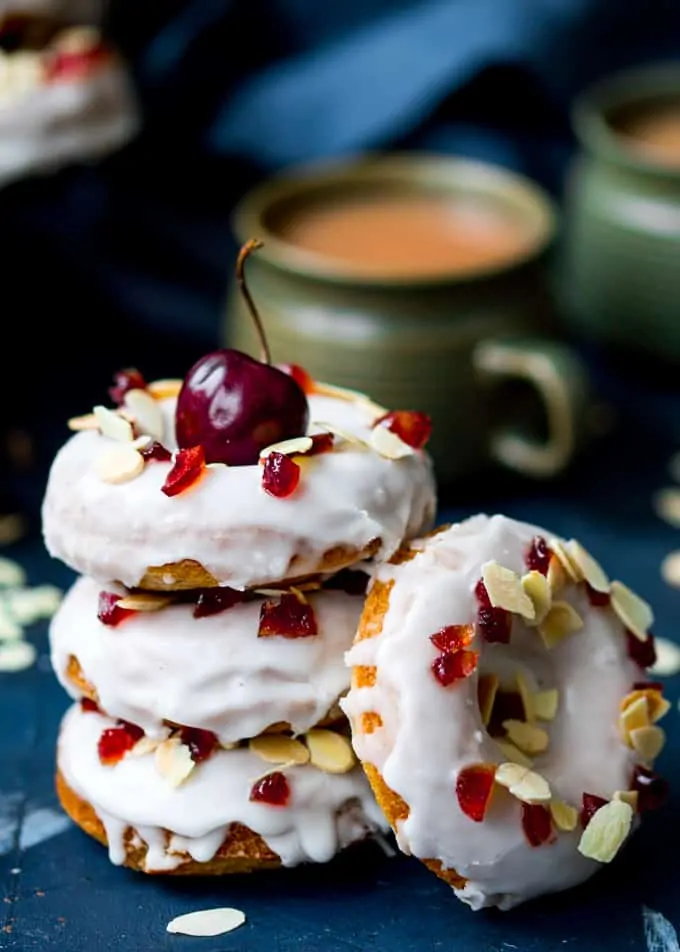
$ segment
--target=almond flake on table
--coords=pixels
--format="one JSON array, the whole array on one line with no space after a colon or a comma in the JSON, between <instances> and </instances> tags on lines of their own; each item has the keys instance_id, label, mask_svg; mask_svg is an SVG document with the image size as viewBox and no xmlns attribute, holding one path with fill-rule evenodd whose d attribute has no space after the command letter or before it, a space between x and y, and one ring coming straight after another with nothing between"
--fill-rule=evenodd
<instances>
[{"instance_id":1,"label":"almond flake on table","mask_svg":"<svg viewBox=\"0 0 680 952\"><path fill-rule=\"evenodd\" d=\"M680 673L680 646L669 640L658 636L655 640L655 646L657 659L654 665L648 669L648 673L652 675L669 676Z\"/></svg>"},{"instance_id":2,"label":"almond flake on table","mask_svg":"<svg viewBox=\"0 0 680 952\"><path fill-rule=\"evenodd\" d=\"M36 659L36 648L30 643L20 639L18 640L10 641L0 644L0 672L15 672L27 669L33 665Z\"/></svg>"},{"instance_id":3,"label":"almond flake on table","mask_svg":"<svg viewBox=\"0 0 680 952\"><path fill-rule=\"evenodd\" d=\"M173 919L167 924L166 931L169 933L200 937L213 937L230 932L243 925L246 920L245 914L238 909L227 907L201 910L179 916Z\"/></svg>"}]
</instances>

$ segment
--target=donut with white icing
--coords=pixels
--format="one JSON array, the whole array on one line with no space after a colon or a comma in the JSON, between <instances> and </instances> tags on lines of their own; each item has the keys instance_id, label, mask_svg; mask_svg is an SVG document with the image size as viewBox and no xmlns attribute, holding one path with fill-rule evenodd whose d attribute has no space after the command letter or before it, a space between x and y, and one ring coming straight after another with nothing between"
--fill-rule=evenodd
<instances>
[{"instance_id":1,"label":"donut with white icing","mask_svg":"<svg viewBox=\"0 0 680 952\"><path fill-rule=\"evenodd\" d=\"M614 857L638 822L638 814L659 803L666 784L651 770L665 738L657 722L670 707L644 669L654 662L650 607L619 582L612 582L578 542L557 540L543 530L499 516L480 515L439 531L407 548L377 571L348 663L353 667L352 689L341 705L351 721L354 746L403 851L417 857L452 886L457 896L476 910L489 905L507 909L529 899L579 884Z\"/></svg>"},{"instance_id":2,"label":"donut with white icing","mask_svg":"<svg viewBox=\"0 0 680 952\"><path fill-rule=\"evenodd\" d=\"M188 589L221 585L243 590L336 571L364 559L388 559L404 540L428 530L432 523L436 499L431 461L423 450L414 450L392 459L371 444L377 406L366 399L329 388L308 394L311 433L334 431L331 450L298 458L302 475L294 494L280 499L262 489L262 464L231 466L211 462L195 485L178 495L168 496L162 490L175 461L147 461L131 479L113 483L102 478L100 462L120 452L120 442L96 428L77 433L59 451L51 468L43 506L43 533L48 551L78 572L104 581L116 580L128 587L155 590ZM148 386L159 411L154 437L175 454L174 415L176 400L170 387ZM122 452L135 455L130 442Z\"/></svg>"},{"instance_id":3,"label":"donut with white icing","mask_svg":"<svg viewBox=\"0 0 680 952\"><path fill-rule=\"evenodd\" d=\"M254 869L329 861L343 848L387 828L360 767L341 773L329 773L310 764L281 767L290 795L286 805L272 805L252 800L250 791L270 766L248 749L218 750L177 787L170 784L157 768L153 751L137 756L129 753L113 766L102 765L97 752L101 732L116 728L116 722L95 711L84 711L76 704L64 715L58 747L57 788L62 805L73 821L108 848L111 861L150 873L222 874L246 872Z\"/></svg>"},{"instance_id":4,"label":"donut with white icing","mask_svg":"<svg viewBox=\"0 0 680 952\"><path fill-rule=\"evenodd\" d=\"M44 174L74 162L95 160L121 147L130 140L139 128L139 117L136 99L127 71L119 57L102 43L96 31L69 30L59 33L45 50L0 53L0 185L34 174ZM58 64L70 56L74 65L63 68Z\"/></svg>"},{"instance_id":5,"label":"donut with white icing","mask_svg":"<svg viewBox=\"0 0 680 952\"><path fill-rule=\"evenodd\" d=\"M297 735L340 715L336 703L349 687L350 674L344 662L344 653L352 643L363 604L363 597L331 590L307 593L318 634L307 637L257 637L263 596L196 619L192 603L175 603L154 611L137 611L115 626L102 623L98 617L98 601L103 585L82 576L66 595L50 625L52 664L59 680L73 699L88 697L110 716L136 724L152 737L165 736L167 724L184 725L214 732L222 744L231 744L271 730L288 730ZM107 585L105 590L123 596L127 593L119 586Z\"/></svg>"}]
</instances>

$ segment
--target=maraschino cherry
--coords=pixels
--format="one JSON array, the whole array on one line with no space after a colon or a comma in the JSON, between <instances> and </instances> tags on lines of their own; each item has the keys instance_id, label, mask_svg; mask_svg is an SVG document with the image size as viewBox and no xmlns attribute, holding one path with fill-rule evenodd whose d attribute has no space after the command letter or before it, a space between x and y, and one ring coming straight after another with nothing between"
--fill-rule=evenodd
<instances>
[{"instance_id":1,"label":"maraschino cherry","mask_svg":"<svg viewBox=\"0 0 680 952\"><path fill-rule=\"evenodd\" d=\"M236 276L243 296L256 328L261 348L261 360L257 360L235 349L221 349L206 355L193 365L186 376L177 400L175 425L178 447L185 448L202 445L207 463L225 463L232 466L257 464L261 450L273 443L307 434L309 411L306 395L295 378L272 365L269 349L261 320L245 282L244 267L247 257L263 245L259 240L250 240L242 248L237 259Z\"/></svg>"}]
</instances>

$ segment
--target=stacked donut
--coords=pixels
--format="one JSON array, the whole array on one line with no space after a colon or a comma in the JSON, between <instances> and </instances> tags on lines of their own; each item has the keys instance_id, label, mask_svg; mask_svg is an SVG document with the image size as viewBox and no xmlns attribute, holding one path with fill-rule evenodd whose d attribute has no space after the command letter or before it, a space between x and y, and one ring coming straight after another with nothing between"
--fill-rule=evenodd
<instances>
[{"instance_id":1,"label":"stacked donut","mask_svg":"<svg viewBox=\"0 0 680 952\"><path fill-rule=\"evenodd\" d=\"M48 173L70 163L97 159L124 145L139 128L138 108L127 70L118 54L102 36L98 23L102 11L100 2L59 3L36 0L16 0L4 15L0 11L0 186L35 173Z\"/></svg>"},{"instance_id":2,"label":"stacked donut","mask_svg":"<svg viewBox=\"0 0 680 952\"><path fill-rule=\"evenodd\" d=\"M108 846L111 861L149 872L224 873L331 859L340 849L386 827L353 751L339 701L350 686L344 655L355 635L370 565L389 558L404 541L429 529L436 500L430 462L422 448L426 423L420 415L387 412L359 394L316 383L295 367L283 373L306 400L305 427L301 435L262 447L253 463L217 462L208 436L187 441L188 424L178 423L182 401L197 398L201 374L179 381L146 382L137 371L121 371L111 392L112 404L69 422L75 432L54 459L42 510L47 550L80 574L51 624L52 659L58 678L75 702L62 720L57 759L57 787L64 810L87 832ZM204 422L207 428L221 426L214 412Z\"/></svg>"}]
</instances>

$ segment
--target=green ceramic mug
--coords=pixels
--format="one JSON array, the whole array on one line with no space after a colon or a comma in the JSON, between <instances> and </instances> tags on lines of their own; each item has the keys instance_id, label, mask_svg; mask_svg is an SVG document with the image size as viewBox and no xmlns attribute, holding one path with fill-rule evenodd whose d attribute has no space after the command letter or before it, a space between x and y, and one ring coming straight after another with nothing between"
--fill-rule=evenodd
<instances>
[{"instance_id":1,"label":"green ceramic mug","mask_svg":"<svg viewBox=\"0 0 680 952\"><path fill-rule=\"evenodd\" d=\"M677 309L680 298L680 150L675 166L662 162L627 133L633 116L674 101L678 110L676 120L680 125L680 64L664 64L617 74L586 90L574 106L574 127L582 148L568 175L558 276L560 298L564 301L564 318L583 335L619 349L674 362L680 361L680 317Z\"/></svg>"},{"instance_id":2,"label":"green ceramic mug","mask_svg":"<svg viewBox=\"0 0 680 952\"><path fill-rule=\"evenodd\" d=\"M262 184L244 198L234 214L233 225L238 242L260 237L265 246L248 260L248 284L264 320L274 361L298 363L316 378L366 392L386 407L423 410L431 415L434 426L430 446L440 483L448 484L473 476L494 463L534 477L550 477L564 470L574 456L582 432L587 388L583 367L574 352L556 336L552 302L546 286L544 259L556 231L556 211L543 193L530 182L503 169L458 158L411 154L373 157L297 170ZM522 252L506 263L421 278L375 278L344 269L287 241L280 229L281 216L330 191L340 201L374 186L401 194L436 196L443 201L452 196L479 196L517 219L532 237ZM255 355L258 351L252 324L234 284L229 297L224 327L224 343Z\"/></svg>"}]
</instances>

